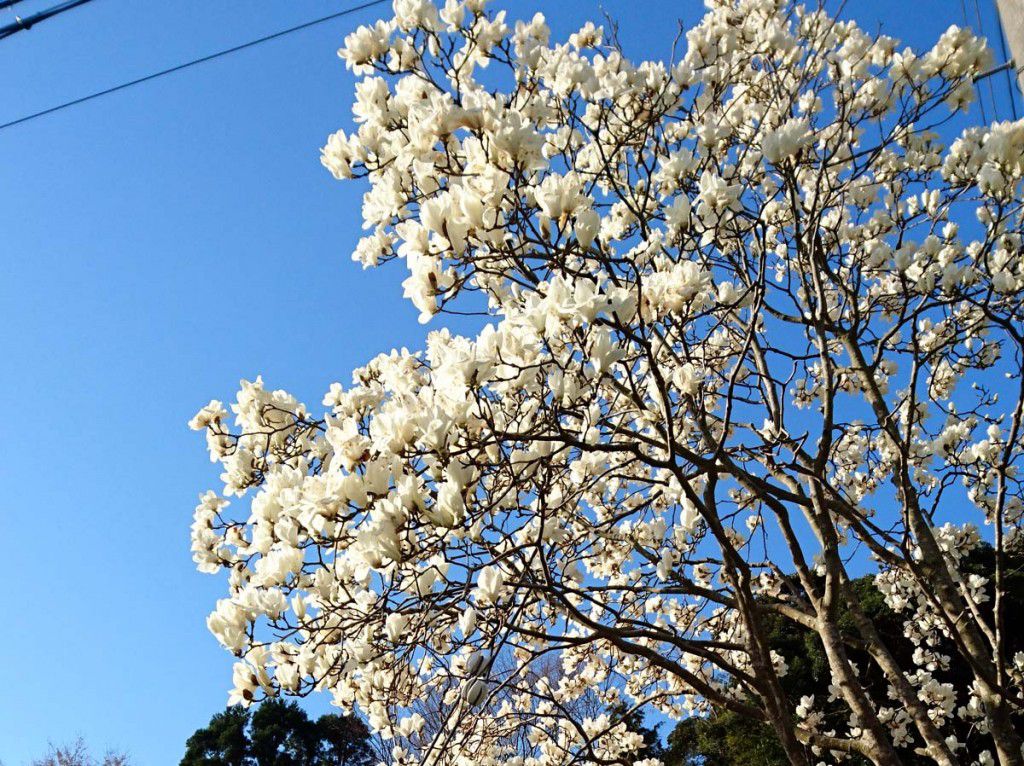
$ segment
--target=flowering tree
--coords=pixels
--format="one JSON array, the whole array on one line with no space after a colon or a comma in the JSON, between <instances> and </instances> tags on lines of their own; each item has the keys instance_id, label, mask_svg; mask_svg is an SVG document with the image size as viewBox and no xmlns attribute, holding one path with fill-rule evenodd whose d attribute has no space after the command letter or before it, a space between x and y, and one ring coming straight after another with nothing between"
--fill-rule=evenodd
<instances>
[{"instance_id":1,"label":"flowering tree","mask_svg":"<svg viewBox=\"0 0 1024 766\"><path fill-rule=\"evenodd\" d=\"M858 758L886 765L921 756L951 766L967 751L950 724L966 721L979 763L1021 764L1023 653L1011 652L1003 606L1009 554L1021 545L1022 489L1016 473L1024 437L1024 267L1021 257L1024 121L970 128L946 148L935 129L971 101L973 80L991 65L984 42L954 27L923 55L814 10L775 0L713 0L674 61L630 63L593 23L556 45L542 17L512 23L477 0L394 0L394 19L359 28L339 53L357 75L354 132L331 135L321 157L336 178L368 179L357 260L367 267L401 259L409 270L402 287L427 323L458 312L482 316L475 338L435 329L422 352L391 351L355 371L351 386L332 385L319 416L288 394L244 380L231 411L214 400L191 421L223 468L224 496L252 496L246 513L233 517L223 496L207 492L195 512L192 549L201 571L229 570L230 596L218 602L208 627L237 656L232 701L324 690L394 743L395 763L536 765L629 763L641 740L584 698L627 711L649 704L671 718L700 715L714 706L770 725L794 765ZM818 635L831 675L830 700L788 699L781 682L788 660L768 647L766 625L781 620ZM868 570L916 646L912 662L900 662L849 585ZM982 544L995 546L993 577L964 574L961 559ZM437 700L444 722L428 728L416 707ZM946 681L952 665L970 670L967 685ZM560 673L538 673L555 659Z\"/></svg>"}]
</instances>

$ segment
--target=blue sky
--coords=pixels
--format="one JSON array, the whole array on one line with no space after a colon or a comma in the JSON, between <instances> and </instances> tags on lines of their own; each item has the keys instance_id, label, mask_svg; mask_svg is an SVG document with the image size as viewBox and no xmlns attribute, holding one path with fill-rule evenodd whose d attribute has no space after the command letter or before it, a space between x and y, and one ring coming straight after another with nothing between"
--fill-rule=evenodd
<instances>
[{"instance_id":1,"label":"blue sky","mask_svg":"<svg viewBox=\"0 0 1024 766\"><path fill-rule=\"evenodd\" d=\"M186 430L185 421L211 397L230 399L238 379L262 373L269 386L287 388L315 407L327 386L382 349L419 345L426 331L400 297L401 270L362 271L348 258L359 231L360 185L336 183L319 165L318 150L328 132L348 124L352 79L334 52L350 29L385 12L377 7L0 133L0 248L0 399L5 405L0 421L0 551L5 642L0 699L0 761L19 766L57 742L81 735L99 750L111 745L131 752L140 766L177 764L187 736L225 704L231 661L205 629L205 616L226 587L221 579L195 573L188 550L188 528L197 493L217 484L200 437ZM100 0L0 42L0 122L344 8L351 3L316 0L183 0L173 3ZM691 24L703 13L698 0L505 0L513 19L543 10L561 37L604 10L620 21L620 39L633 56L666 56L678 17ZM963 20L960 1L904 2L849 0L844 14L916 45L930 44L947 25ZM28 0L17 7L23 15L53 4L53 0ZM987 31L994 31L991 0L981 0Z\"/></svg>"}]
</instances>

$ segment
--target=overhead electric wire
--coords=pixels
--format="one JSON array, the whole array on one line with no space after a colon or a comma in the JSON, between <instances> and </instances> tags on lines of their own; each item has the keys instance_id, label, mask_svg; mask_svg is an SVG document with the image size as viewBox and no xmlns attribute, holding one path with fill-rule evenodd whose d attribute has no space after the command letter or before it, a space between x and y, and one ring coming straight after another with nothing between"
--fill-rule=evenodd
<instances>
[{"instance_id":1,"label":"overhead electric wire","mask_svg":"<svg viewBox=\"0 0 1024 766\"><path fill-rule=\"evenodd\" d=\"M980 8L979 0L974 0L975 11L978 27L977 33L983 36L985 35L985 31ZM998 108L995 97L992 81L990 79L987 84L994 117L998 114Z\"/></svg>"},{"instance_id":2,"label":"overhead electric wire","mask_svg":"<svg viewBox=\"0 0 1024 766\"><path fill-rule=\"evenodd\" d=\"M0 130L7 128L131 87L203 63L312 27L386 2L386 0L370 0L359 5L288 28L178 65L146 75L94 93L0 124Z\"/></svg>"},{"instance_id":3,"label":"overhead electric wire","mask_svg":"<svg viewBox=\"0 0 1024 766\"><path fill-rule=\"evenodd\" d=\"M40 22L51 18L92 1L90 0L67 0L58 5L23 18L15 16L15 21L0 28L0 39L4 39L20 31L27 30ZM18 2L18 0L8 0L8 6Z\"/></svg>"},{"instance_id":4,"label":"overhead electric wire","mask_svg":"<svg viewBox=\"0 0 1024 766\"><path fill-rule=\"evenodd\" d=\"M10 7L24 1L22 0L0 0L0 10Z\"/></svg>"},{"instance_id":5,"label":"overhead electric wire","mask_svg":"<svg viewBox=\"0 0 1024 766\"><path fill-rule=\"evenodd\" d=\"M973 85L978 105L980 110L983 123L987 124L988 120L985 108L983 94L979 80L981 78L973 78ZM961 4L963 19L964 28L970 28L971 24L968 18L966 0L961 0ZM978 34L982 34L979 28Z\"/></svg>"}]
</instances>

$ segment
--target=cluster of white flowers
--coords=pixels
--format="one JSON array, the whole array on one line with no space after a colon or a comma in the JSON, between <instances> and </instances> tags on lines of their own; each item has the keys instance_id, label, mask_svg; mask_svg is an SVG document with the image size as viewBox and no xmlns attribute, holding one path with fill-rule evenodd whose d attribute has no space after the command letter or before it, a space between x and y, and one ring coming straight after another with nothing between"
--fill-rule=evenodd
<instances>
[{"instance_id":1,"label":"cluster of white flowers","mask_svg":"<svg viewBox=\"0 0 1024 766\"><path fill-rule=\"evenodd\" d=\"M710 0L679 61L631 63L592 22L558 45L541 16L513 22L481 0L394 0L394 17L348 34L339 55L357 75L353 130L328 137L322 163L337 178L367 180L356 260L366 267L405 260L404 293L428 323L468 298L492 317L474 338L433 330L423 351L382 354L328 391L319 417L287 393L244 381L231 411L212 401L189 424L204 432L227 496L252 496L247 516L231 517L227 500L207 492L196 509L191 548L201 571L228 569L230 594L209 618L210 631L237 657L231 701L323 690L394 742L393 763L528 766L621 762L643 743L615 719L588 713L587 701L652 706L675 719L720 707L769 722L795 764L858 754L877 764L897 764L899 751L918 749L945 766L958 763L962 721L1000 764L1019 763L1020 668L1013 672L990 578L960 576L960 560L982 542L976 526L948 526L950 503L977 511L1004 557L1015 543L1024 507L1013 464L1023 441L1021 396L1007 408L996 388L1024 355L1024 259L1020 258L1024 121L969 129L947 151L925 126L970 100L971 80L990 63L983 41L954 28L923 56L825 14L778 0ZM812 698L785 700L787 658L766 647L764 613L819 633L845 720L825 719ZM920 649L903 668L863 614L854 637L837 627L835 604L849 600L850 559L862 550L880 562L878 585ZM969 689L947 682L950 638L973 675ZM869 689L848 651L863 650L886 683ZM961 207L975 214L977 238L965 243L954 218Z\"/></svg>"}]
</instances>

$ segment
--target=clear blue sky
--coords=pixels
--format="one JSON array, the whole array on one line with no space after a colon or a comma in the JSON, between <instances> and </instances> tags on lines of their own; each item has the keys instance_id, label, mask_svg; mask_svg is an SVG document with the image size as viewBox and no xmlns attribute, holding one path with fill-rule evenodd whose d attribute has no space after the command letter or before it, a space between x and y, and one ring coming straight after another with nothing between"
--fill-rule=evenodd
<instances>
[{"instance_id":1,"label":"clear blue sky","mask_svg":"<svg viewBox=\"0 0 1024 766\"><path fill-rule=\"evenodd\" d=\"M83 736L99 750L111 745L129 750L138 766L176 765L188 735L225 704L231 661L205 629L204 618L226 587L221 579L195 573L188 550L188 528L197 493L217 484L200 437L186 430L185 421L211 397L230 399L238 379L262 373L270 386L287 388L315 407L327 386L382 349L419 345L425 331L400 296L401 267L364 273L348 258L359 231L359 185L335 183L319 165L318 150L328 132L348 124L352 80L334 53L347 31L387 10L377 7L0 133L0 360L0 550L4 648L0 670L0 761L17 766L44 752L47 742ZM98 0L0 43L0 122L346 7L347 3L322 0L182 0L172 3ZM494 3L519 18L544 9L559 36L568 34L602 6L621 22L621 40L633 56L667 55L677 18L692 23L703 13L699 0L508 0ZM920 46L963 17L959 0L893 3L886 0L849 0L845 14ZM23 15L57 0L29 0L18 7ZM980 0L989 32L993 30L991 0Z\"/></svg>"}]
</instances>

